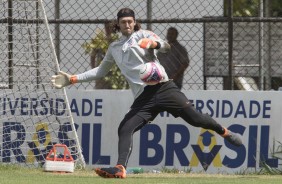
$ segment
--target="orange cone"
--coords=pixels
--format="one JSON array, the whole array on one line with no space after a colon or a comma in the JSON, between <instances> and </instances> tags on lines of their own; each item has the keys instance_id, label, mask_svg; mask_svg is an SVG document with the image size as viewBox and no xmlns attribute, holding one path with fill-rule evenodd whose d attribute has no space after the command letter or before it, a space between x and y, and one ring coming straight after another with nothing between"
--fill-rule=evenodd
<instances>
[{"instance_id":1,"label":"orange cone","mask_svg":"<svg viewBox=\"0 0 282 184\"><path fill-rule=\"evenodd\" d=\"M44 168L45 171L64 172L74 172L74 160L69 151L66 145L62 144L55 144L48 154L45 161Z\"/></svg>"}]
</instances>

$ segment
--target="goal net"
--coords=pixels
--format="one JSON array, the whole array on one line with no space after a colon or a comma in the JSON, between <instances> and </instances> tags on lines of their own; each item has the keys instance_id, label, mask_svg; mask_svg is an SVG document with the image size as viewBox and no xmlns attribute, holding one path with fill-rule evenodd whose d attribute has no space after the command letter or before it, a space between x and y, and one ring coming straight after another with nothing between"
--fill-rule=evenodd
<instances>
[{"instance_id":1,"label":"goal net","mask_svg":"<svg viewBox=\"0 0 282 184\"><path fill-rule=\"evenodd\" d=\"M75 162L75 167L84 167L85 165L78 138L75 125L72 118L66 93L64 89L55 89L50 82L51 76L58 72L59 67L54 48L42 0L1 0L0 3L0 162L5 163L14 163L24 165L40 167L44 165L46 157L55 144L64 144L68 147L69 151Z\"/></svg>"}]
</instances>

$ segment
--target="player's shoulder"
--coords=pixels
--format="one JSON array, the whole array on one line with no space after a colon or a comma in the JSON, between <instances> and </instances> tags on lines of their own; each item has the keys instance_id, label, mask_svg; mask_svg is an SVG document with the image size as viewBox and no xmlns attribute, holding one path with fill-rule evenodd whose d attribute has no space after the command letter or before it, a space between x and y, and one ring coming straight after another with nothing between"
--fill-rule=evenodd
<instances>
[{"instance_id":1,"label":"player's shoulder","mask_svg":"<svg viewBox=\"0 0 282 184\"><path fill-rule=\"evenodd\" d=\"M150 38L148 37L153 37L157 39L159 39L159 35L158 37L153 31L142 29L139 30L134 33L140 36Z\"/></svg>"},{"instance_id":2,"label":"player's shoulder","mask_svg":"<svg viewBox=\"0 0 282 184\"><path fill-rule=\"evenodd\" d=\"M110 43L109 48L119 45L122 41L123 43L123 39L125 38L122 37L120 37L116 39Z\"/></svg>"},{"instance_id":3,"label":"player's shoulder","mask_svg":"<svg viewBox=\"0 0 282 184\"><path fill-rule=\"evenodd\" d=\"M146 30L141 29L139 30L134 32L131 36L136 37L136 36L139 37L143 37L145 33Z\"/></svg>"}]
</instances>

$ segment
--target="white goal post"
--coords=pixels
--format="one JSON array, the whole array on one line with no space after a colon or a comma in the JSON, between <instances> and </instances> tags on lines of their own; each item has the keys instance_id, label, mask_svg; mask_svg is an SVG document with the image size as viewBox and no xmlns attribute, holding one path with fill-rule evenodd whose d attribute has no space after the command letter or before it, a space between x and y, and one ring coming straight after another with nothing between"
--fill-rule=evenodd
<instances>
[{"instance_id":1,"label":"white goal post","mask_svg":"<svg viewBox=\"0 0 282 184\"><path fill-rule=\"evenodd\" d=\"M1 0L0 3L0 163L13 163L23 165L39 167L44 165L46 157L55 144L63 144L67 146L71 155L75 161L75 167L84 168L85 164L75 126L71 113L68 100L65 89L55 89L52 85L50 80L52 75L56 74L60 70L53 43L51 32L48 23L46 14L42 0Z\"/></svg>"}]
</instances>

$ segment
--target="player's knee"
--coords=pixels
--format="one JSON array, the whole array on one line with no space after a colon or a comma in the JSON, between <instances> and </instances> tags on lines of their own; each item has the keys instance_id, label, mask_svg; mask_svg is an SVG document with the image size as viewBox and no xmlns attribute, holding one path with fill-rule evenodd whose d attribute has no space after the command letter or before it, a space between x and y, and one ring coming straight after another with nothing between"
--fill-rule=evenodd
<instances>
[{"instance_id":1,"label":"player's knee","mask_svg":"<svg viewBox=\"0 0 282 184\"><path fill-rule=\"evenodd\" d=\"M126 128L119 128L118 131L118 135L119 137L127 133L128 132L124 129Z\"/></svg>"},{"instance_id":2,"label":"player's knee","mask_svg":"<svg viewBox=\"0 0 282 184\"><path fill-rule=\"evenodd\" d=\"M194 108L193 107L190 107L183 109L181 113L181 117L187 122L193 126L198 127L204 127L202 128L208 127L209 124L211 120L211 118L208 114L204 114L199 112Z\"/></svg>"},{"instance_id":3,"label":"player's knee","mask_svg":"<svg viewBox=\"0 0 282 184\"><path fill-rule=\"evenodd\" d=\"M196 127L202 127L206 125L205 120L204 122L204 118L200 117L193 117L189 120L191 121L188 121L188 123Z\"/></svg>"},{"instance_id":4,"label":"player's knee","mask_svg":"<svg viewBox=\"0 0 282 184\"><path fill-rule=\"evenodd\" d=\"M121 123L121 124L118 129L118 135L119 137L121 136L125 136L123 135L129 134L129 135L133 133L134 131L134 127L131 125L133 124L128 121L124 122L126 123Z\"/></svg>"}]
</instances>

